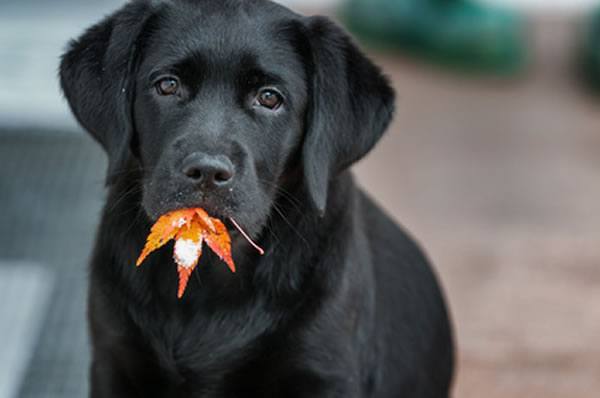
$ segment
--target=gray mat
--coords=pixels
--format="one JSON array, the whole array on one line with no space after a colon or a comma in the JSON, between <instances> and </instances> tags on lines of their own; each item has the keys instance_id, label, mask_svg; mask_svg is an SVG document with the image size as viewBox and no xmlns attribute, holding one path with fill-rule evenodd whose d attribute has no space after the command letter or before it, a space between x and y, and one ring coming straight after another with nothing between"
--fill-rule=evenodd
<instances>
[{"instance_id":1,"label":"gray mat","mask_svg":"<svg viewBox=\"0 0 600 398\"><path fill-rule=\"evenodd\" d=\"M85 316L85 293L87 286L87 262L104 193L103 180L105 169L105 157L94 142L83 134L0 130L0 259L26 260L47 265L49 271L56 275L56 281L43 322L42 333L31 358L19 397L83 397L87 395L89 357Z\"/></svg>"},{"instance_id":2,"label":"gray mat","mask_svg":"<svg viewBox=\"0 0 600 398\"><path fill-rule=\"evenodd\" d=\"M53 288L54 279L52 273L42 266L29 263L0 261L0 325L0 398L16 398L21 386L37 340L39 338L43 315L47 310L49 302L48 300Z\"/></svg>"}]
</instances>

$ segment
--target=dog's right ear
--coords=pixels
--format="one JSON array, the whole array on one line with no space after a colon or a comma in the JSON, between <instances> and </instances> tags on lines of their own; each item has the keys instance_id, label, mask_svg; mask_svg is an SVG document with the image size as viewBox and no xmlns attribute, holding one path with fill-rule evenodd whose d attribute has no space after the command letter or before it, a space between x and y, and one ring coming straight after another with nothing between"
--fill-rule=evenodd
<instances>
[{"instance_id":1,"label":"dog's right ear","mask_svg":"<svg viewBox=\"0 0 600 398\"><path fill-rule=\"evenodd\" d=\"M130 144L135 133L132 117L132 105L135 92L135 77L141 45L140 41L149 24L150 19L153 14L152 5L145 1L133 1L89 29L79 38L70 42L60 64L60 84L73 113L78 121L102 146L108 155L109 165L107 180L109 184L115 180L131 155Z\"/></svg>"}]
</instances>

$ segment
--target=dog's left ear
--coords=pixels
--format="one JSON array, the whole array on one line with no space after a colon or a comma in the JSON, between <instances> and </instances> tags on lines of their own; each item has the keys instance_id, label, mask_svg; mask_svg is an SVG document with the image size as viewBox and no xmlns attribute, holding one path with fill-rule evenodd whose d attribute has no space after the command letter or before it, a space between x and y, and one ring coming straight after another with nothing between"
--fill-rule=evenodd
<instances>
[{"instance_id":1,"label":"dog's left ear","mask_svg":"<svg viewBox=\"0 0 600 398\"><path fill-rule=\"evenodd\" d=\"M60 80L62 89L77 120L104 148L109 158L109 164L107 180L109 184L119 175L130 157L130 144L134 134L134 127L132 117L132 104L134 96L136 71L143 33L148 28L149 22L154 14L151 2L145 1L132 1L87 30L80 38L71 42L62 58L60 68Z\"/></svg>"},{"instance_id":2,"label":"dog's left ear","mask_svg":"<svg viewBox=\"0 0 600 398\"><path fill-rule=\"evenodd\" d=\"M312 61L309 68L312 75L311 97L309 101L305 141L302 150L305 182L316 209L323 215L326 209L329 183L340 172L361 158L372 149L390 123L394 109L394 92L382 71L367 58L344 31L324 16L307 18L306 33L309 37L310 49Z\"/></svg>"}]
</instances>

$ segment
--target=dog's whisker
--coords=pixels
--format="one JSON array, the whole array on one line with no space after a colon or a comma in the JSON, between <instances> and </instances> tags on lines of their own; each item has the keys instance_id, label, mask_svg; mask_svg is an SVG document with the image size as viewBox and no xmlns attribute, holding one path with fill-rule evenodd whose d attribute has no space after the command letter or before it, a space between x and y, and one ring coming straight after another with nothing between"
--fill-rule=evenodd
<instances>
[{"instance_id":1,"label":"dog's whisker","mask_svg":"<svg viewBox=\"0 0 600 398\"><path fill-rule=\"evenodd\" d=\"M280 244L280 240L279 238L275 232L272 227L268 222L265 226L266 229L274 240L275 240L274 245L270 245L270 249L272 250Z\"/></svg>"},{"instance_id":2,"label":"dog's whisker","mask_svg":"<svg viewBox=\"0 0 600 398\"><path fill-rule=\"evenodd\" d=\"M134 185L122 194L112 205L108 210L107 208L107 213L111 213L128 197L137 193L139 193L143 190L136 184L134 184Z\"/></svg>"},{"instance_id":3,"label":"dog's whisker","mask_svg":"<svg viewBox=\"0 0 600 398\"><path fill-rule=\"evenodd\" d=\"M142 212L138 210L134 218L127 229L124 232L125 237L133 228L139 221L141 217L142 213Z\"/></svg>"},{"instance_id":4,"label":"dog's whisker","mask_svg":"<svg viewBox=\"0 0 600 398\"><path fill-rule=\"evenodd\" d=\"M303 213L304 211L301 207L301 203L295 198L288 195L281 191L278 191L278 194L280 194L280 197L285 200L299 213Z\"/></svg>"},{"instance_id":5,"label":"dog's whisker","mask_svg":"<svg viewBox=\"0 0 600 398\"><path fill-rule=\"evenodd\" d=\"M288 198L298 204L302 204L301 203L293 194L277 184L263 178L257 178L257 180L270 186L276 189L277 192L287 196Z\"/></svg>"},{"instance_id":6,"label":"dog's whisker","mask_svg":"<svg viewBox=\"0 0 600 398\"><path fill-rule=\"evenodd\" d=\"M273 208L276 212L283 220L294 232L304 243L307 247L310 247L310 245L303 235L298 231L296 227L291 223L279 208L276 204L273 204Z\"/></svg>"},{"instance_id":7,"label":"dog's whisker","mask_svg":"<svg viewBox=\"0 0 600 398\"><path fill-rule=\"evenodd\" d=\"M299 199L294 196L288 191L283 188L278 186L278 185L266 180L258 178L258 180L274 188L276 193L280 197L288 202L294 209L300 213L303 213L302 204Z\"/></svg>"}]
</instances>

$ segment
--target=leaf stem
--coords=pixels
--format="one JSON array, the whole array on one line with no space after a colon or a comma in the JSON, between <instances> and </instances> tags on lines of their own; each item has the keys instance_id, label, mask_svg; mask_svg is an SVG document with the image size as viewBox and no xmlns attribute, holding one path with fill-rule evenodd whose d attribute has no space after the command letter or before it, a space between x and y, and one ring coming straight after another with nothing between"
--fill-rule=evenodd
<instances>
[{"instance_id":1,"label":"leaf stem","mask_svg":"<svg viewBox=\"0 0 600 398\"><path fill-rule=\"evenodd\" d=\"M247 241L261 254L259 255L264 255L265 251L259 246L254 242L252 240L239 225L232 217L228 217L232 223L238 230Z\"/></svg>"}]
</instances>

